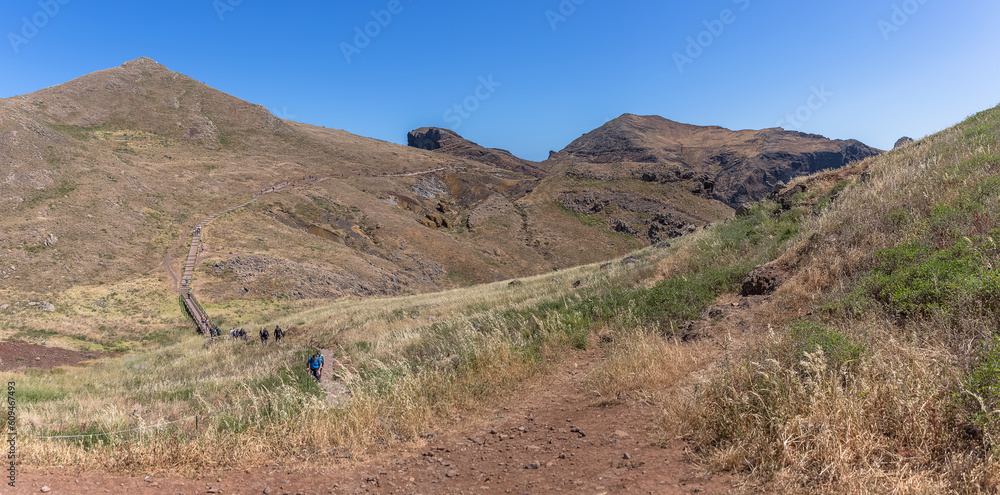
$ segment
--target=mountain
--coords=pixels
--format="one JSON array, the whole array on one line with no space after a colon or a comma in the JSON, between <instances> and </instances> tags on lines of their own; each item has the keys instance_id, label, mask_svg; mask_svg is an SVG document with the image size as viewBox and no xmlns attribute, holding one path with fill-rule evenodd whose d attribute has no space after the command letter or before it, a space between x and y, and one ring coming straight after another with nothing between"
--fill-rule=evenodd
<instances>
[{"instance_id":1,"label":"mountain","mask_svg":"<svg viewBox=\"0 0 1000 495\"><path fill-rule=\"evenodd\" d=\"M611 258L647 244L675 237L734 214L731 205L769 190L776 181L874 153L864 145L775 130L736 132L678 124L656 117L624 116L582 137L543 163L522 160L503 150L484 148L444 129L424 128L410 133L408 147L278 118L264 108L217 90L144 57L33 93L0 100L0 159L6 168L0 178L0 227L5 243L0 248L0 294L11 300L75 298L80 293L111 294L124 284L136 290L172 290L183 267L188 232L206 217L250 200L261 190L277 184L289 185L211 223L204 229L206 247L196 266L194 287L206 301L333 298L422 292L524 276Z\"/></svg>"},{"instance_id":2,"label":"mountain","mask_svg":"<svg viewBox=\"0 0 1000 495\"><path fill-rule=\"evenodd\" d=\"M600 180L614 181L630 178L657 183L692 180L694 193L709 193L714 198L734 208L743 203L763 199L778 183L822 170L840 168L852 162L877 155L882 152L855 140L831 140L821 136L777 129L732 131L718 126L698 126L679 123L660 117L625 114L573 142L546 162L546 168L564 170L569 174Z\"/></svg>"},{"instance_id":3,"label":"mountain","mask_svg":"<svg viewBox=\"0 0 1000 495\"><path fill-rule=\"evenodd\" d=\"M733 131L716 126L698 126L679 123L661 117L626 114L582 136L543 162L537 163L522 160L505 150L483 148L446 129L422 128L408 134L408 146L435 151L439 154L469 159L491 166L526 173L543 179L538 189L542 202L555 201L562 209L605 223L618 233L651 243L678 236L728 216L742 204L762 200L778 185L796 177L828 169L836 169L882 152L854 140L832 140L819 136L775 129Z\"/></svg>"},{"instance_id":4,"label":"mountain","mask_svg":"<svg viewBox=\"0 0 1000 495\"><path fill-rule=\"evenodd\" d=\"M205 228L206 246L195 271L195 288L208 300L330 298L420 292L517 277L609 258L639 246L635 239L623 239L605 225L582 222L566 211L557 211L555 216L537 216L531 206L519 204L538 184L537 172L524 162L525 174L465 159L366 138L341 131L279 119L263 108L212 88L144 57L33 93L0 100L0 212L0 294L9 301L58 300L94 288L138 284L145 290L171 289L182 266L188 232L208 216L243 203L268 186L288 182L292 185L216 220ZM580 250L578 238L595 239L592 245Z\"/></svg>"}]
</instances>

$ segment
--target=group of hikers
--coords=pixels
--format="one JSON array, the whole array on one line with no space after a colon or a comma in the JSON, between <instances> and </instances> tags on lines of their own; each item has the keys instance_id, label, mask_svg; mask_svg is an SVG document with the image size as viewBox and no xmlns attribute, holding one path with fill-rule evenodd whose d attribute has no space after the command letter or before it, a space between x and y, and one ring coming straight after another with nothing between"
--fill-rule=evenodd
<instances>
[{"instance_id":1,"label":"group of hikers","mask_svg":"<svg viewBox=\"0 0 1000 495\"><path fill-rule=\"evenodd\" d=\"M325 357L318 349L307 361L306 365L311 375L320 382L325 363ZM229 331L230 337L235 340L249 341L249 335L244 328L234 328ZM213 324L203 317L203 323L209 327L210 337L214 338L221 337L221 330ZM282 329L280 325L276 325L273 333L275 343L280 343L282 339L286 336L287 331ZM266 345L271 336L271 332L264 326L258 334L262 345Z\"/></svg>"},{"instance_id":2,"label":"group of hikers","mask_svg":"<svg viewBox=\"0 0 1000 495\"><path fill-rule=\"evenodd\" d=\"M234 328L229 331L229 335L232 339L237 340L249 341L249 335L244 328ZM280 325L276 325L273 333L275 343L280 343L286 334L286 331L281 328ZM272 333L265 327L260 330L258 334L262 345L266 345ZM213 325L210 325L210 336L214 338L217 337L221 337L221 330Z\"/></svg>"}]
</instances>

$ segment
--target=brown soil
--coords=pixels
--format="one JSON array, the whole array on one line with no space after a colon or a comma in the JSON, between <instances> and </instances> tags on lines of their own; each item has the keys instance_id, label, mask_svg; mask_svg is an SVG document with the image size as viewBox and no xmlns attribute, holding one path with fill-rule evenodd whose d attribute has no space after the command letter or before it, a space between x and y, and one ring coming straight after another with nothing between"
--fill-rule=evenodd
<instances>
[{"instance_id":1,"label":"brown soil","mask_svg":"<svg viewBox=\"0 0 1000 495\"><path fill-rule=\"evenodd\" d=\"M39 493L44 485L53 493L234 493L313 494L356 493L529 493L533 494L574 493L708 494L729 492L730 478L722 476L701 476L695 466L687 462L683 442L660 447L652 426L661 409L641 403L618 402L607 406L580 388L582 381L601 357L601 348L580 353L541 381L525 385L515 393L519 400L476 419L456 422L452 430L431 432L422 443L403 453L370 460L347 460L324 471L298 472L274 465L237 472L205 473L194 479L176 477L166 473L134 477L114 476L93 472L70 474L57 470L20 472L16 493Z\"/></svg>"},{"instance_id":2,"label":"brown soil","mask_svg":"<svg viewBox=\"0 0 1000 495\"><path fill-rule=\"evenodd\" d=\"M98 357L101 353L91 352L82 352L66 349L33 344L4 342L0 342L0 371L8 371L26 368L34 368L47 369L59 366L72 365Z\"/></svg>"}]
</instances>

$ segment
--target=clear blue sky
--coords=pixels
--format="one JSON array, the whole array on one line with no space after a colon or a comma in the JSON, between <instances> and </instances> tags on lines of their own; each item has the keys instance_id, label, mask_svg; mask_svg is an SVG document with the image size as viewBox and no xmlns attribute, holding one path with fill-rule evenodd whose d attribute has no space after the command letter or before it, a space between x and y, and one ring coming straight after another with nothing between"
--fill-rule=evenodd
<instances>
[{"instance_id":1,"label":"clear blue sky","mask_svg":"<svg viewBox=\"0 0 1000 495\"><path fill-rule=\"evenodd\" d=\"M655 114L683 122L740 129L782 126L836 138L856 138L876 147L890 148L899 136L921 137L956 123L972 113L1000 103L1000 2L977 0L842 0L837 2L740 0L666 1L554 0L489 2L449 0L358 0L351 2L277 2L258 0L177 0L169 2L50 0L6 0L0 4L0 98L26 93L143 56L240 98L266 106L279 116L403 144L407 130L423 126L457 127L458 133L485 146L505 148L525 158L539 159L622 113ZM699 42L706 47L689 48L688 36ZM373 37L356 36L367 28Z\"/></svg>"}]
</instances>

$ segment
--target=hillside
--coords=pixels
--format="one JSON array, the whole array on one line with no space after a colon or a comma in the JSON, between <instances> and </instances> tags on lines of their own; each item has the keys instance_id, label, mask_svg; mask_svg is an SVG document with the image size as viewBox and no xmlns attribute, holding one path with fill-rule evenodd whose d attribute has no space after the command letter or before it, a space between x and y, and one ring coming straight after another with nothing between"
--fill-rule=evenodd
<instances>
[{"instance_id":1,"label":"hillside","mask_svg":"<svg viewBox=\"0 0 1000 495\"><path fill-rule=\"evenodd\" d=\"M539 177L543 177L547 175L544 169L540 168L538 163L518 158L508 151L494 148L486 148L465 139L449 129L431 128L419 128L407 134L407 145L410 147L438 152L482 163L494 167L513 171Z\"/></svg>"},{"instance_id":2,"label":"hillside","mask_svg":"<svg viewBox=\"0 0 1000 495\"><path fill-rule=\"evenodd\" d=\"M49 302L64 319L96 311L95 318L71 325L78 336L109 342L99 328L114 323L121 315L107 302L123 292L163 295L176 288L185 250L184 235L205 217L249 200L255 193L279 183L290 186L213 222L205 231L206 250L198 257L194 285L207 301L278 301L415 293L524 276L606 259L686 233L732 215L732 209L715 199L702 177L683 172L677 180L607 177L593 171L627 169L628 164L592 166L576 162L586 136L552 160L539 164L470 143L448 131L428 129L413 133L414 143L434 151L394 145L344 132L278 119L261 106L246 102L143 58L26 95L0 100L0 159L11 166L0 187L0 231L4 232L0 269L5 313L19 316L20 327L37 315L27 302ZM150 312L140 304L118 302L118 310ZM170 324L163 320L152 327L164 331ZM141 324L127 335L144 335Z\"/></svg>"},{"instance_id":3,"label":"hillside","mask_svg":"<svg viewBox=\"0 0 1000 495\"><path fill-rule=\"evenodd\" d=\"M389 482L403 490L477 489L484 485L603 490L609 483L679 494L687 482L708 494L725 492L718 479L695 476L692 471L710 471L752 493L798 493L805 489L822 493L989 493L997 488L997 340L990 330L999 322L996 233L1000 106L945 131L876 158L798 180L736 217L675 241L670 248L646 248L624 258L519 280L409 297L298 303L250 318L245 326L294 326L289 344L275 349L225 340L206 345L196 336L83 369L78 374L38 373L18 378L19 389L40 398L22 412L32 419L25 450L34 466L70 465L135 474L155 468L193 469L235 490L265 486L274 479L243 477L244 468L294 458L298 467L283 473L294 487L319 480L378 488ZM145 434L129 439L130 458L120 457L117 440L78 444L34 441L29 435L121 430L138 420L150 424L188 418L201 413L200 431L189 421L170 426L167 435ZM315 385L298 365L315 344L338 364L331 380L350 391L349 401L331 407L331 392ZM185 479L161 471L155 478L177 487ZM233 316L238 308L219 304L211 310ZM309 470L339 462L336 473ZM209 459L221 474L204 474ZM139 477L111 478L133 486ZM100 387L101 402L85 391ZM67 487L74 479L57 477Z\"/></svg>"},{"instance_id":4,"label":"hillside","mask_svg":"<svg viewBox=\"0 0 1000 495\"><path fill-rule=\"evenodd\" d=\"M722 493L725 481L750 493L994 493L999 487L1000 342L994 332L1000 321L1000 224L1000 110L997 106L940 133L838 169L802 177L703 229L620 257L517 279L414 295L312 300L290 298L229 299L229 290L290 290L242 280L242 269L268 257L290 256L300 239L341 237L343 249L331 254L327 243L305 244L303 263L326 264L329 256L363 252L372 260L400 261L382 252L380 232L406 228L449 243L426 247L442 258L461 257L467 245L511 216L525 232L552 232L530 250L555 256L607 248L586 233L607 228L595 215L574 212L559 199L570 187L640 186L636 178L587 179L568 172L576 163L567 154L542 180L437 153L363 141L349 134L285 122L304 161L327 151L349 170L370 157L422 157L402 172L362 168L317 182L300 181L209 225L207 254L195 281L210 313L228 326L288 328L290 338L279 347L192 336L162 280L135 278L67 289L55 299L56 311L4 308L3 337L49 342L75 334L73 345L106 352L75 368L12 370L19 396L19 454L33 470L32 491L51 478L62 487L108 485L95 472L128 487L205 485L206 491L263 491L269 484L377 491L487 491L483 488L562 490ZM68 171L80 174L80 184L33 206L23 197L10 231L23 236L70 210L86 188L121 191L121 182L146 185L149 198L161 184L105 180L108 156L153 157L153 152L104 142L101 128L76 138L77 129L31 123L41 115L22 108L3 121L24 123L5 136L35 147L66 140L78 150L49 165L55 178ZM199 200L175 193L161 201L207 209L232 206L207 183ZM95 321L109 325L92 331L146 339L147 348L109 345L78 329ZM481 212L464 238L438 219L473 205ZM320 385L301 366L315 349L325 349L331 368ZM273 177L247 151L239 165L262 180ZM207 143L187 142L171 160L195 160ZM47 246L25 252L63 259L62 239ZM95 234L92 242L130 242L116 232ZM32 160L23 157L13 176L31 177ZM105 194L88 211L115 220L104 208ZM221 184L226 182L220 169L196 169ZM336 219L360 221L320 233ZM362 214L387 219L369 230ZM192 188L170 172L161 182ZM559 213L564 222L545 223L546 212ZM86 471L79 477L65 475L66 466ZM437 200L436 213L419 209ZM585 235L569 238L569 225Z\"/></svg>"},{"instance_id":5,"label":"hillside","mask_svg":"<svg viewBox=\"0 0 1000 495\"><path fill-rule=\"evenodd\" d=\"M798 177L823 170L837 169L882 152L855 140L845 141L777 129L731 131L717 126L707 127L677 123L660 117L625 114L586 134L540 163L531 163L517 158L505 150L485 149L448 130L425 128L411 132L407 137L410 146L528 173L543 178L531 199L535 203L557 203L561 208L606 224L619 233L647 243L656 243L673 238L727 217L744 204L761 200L777 186Z\"/></svg>"},{"instance_id":6,"label":"hillside","mask_svg":"<svg viewBox=\"0 0 1000 495\"><path fill-rule=\"evenodd\" d=\"M27 95L0 100L0 158L11 165L0 190L1 226L5 240L0 271L8 303L55 299L73 287L158 280L164 290L174 283L163 269L164 258L189 230L204 217L243 202L270 185L298 181L297 185L218 221L205 232L209 248L200 262L197 280L207 294L222 298L289 299L420 292L541 272L610 257L636 247L603 226L583 224L568 213L537 220L541 232L534 231L523 221L529 214L512 203L530 192L538 178L482 164L276 118L264 108L229 96L145 58ZM583 236L608 240L581 252L571 240ZM179 272L180 256L171 261Z\"/></svg>"}]
</instances>

